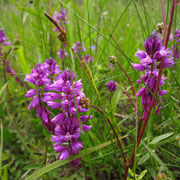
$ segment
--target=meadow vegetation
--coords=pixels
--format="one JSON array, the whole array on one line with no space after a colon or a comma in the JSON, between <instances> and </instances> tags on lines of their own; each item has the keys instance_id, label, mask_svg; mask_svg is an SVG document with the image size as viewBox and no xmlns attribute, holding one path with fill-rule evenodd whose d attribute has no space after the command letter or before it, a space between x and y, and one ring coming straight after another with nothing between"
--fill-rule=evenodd
<instances>
[{"instance_id":1,"label":"meadow vegetation","mask_svg":"<svg viewBox=\"0 0 180 180\"><path fill-rule=\"evenodd\" d=\"M153 179L180 179L180 120L180 85L179 76L180 14L178 0L50 0L0 0L0 130L1 134L0 153L0 179L4 180L11 179L78 179Z\"/></svg>"}]
</instances>

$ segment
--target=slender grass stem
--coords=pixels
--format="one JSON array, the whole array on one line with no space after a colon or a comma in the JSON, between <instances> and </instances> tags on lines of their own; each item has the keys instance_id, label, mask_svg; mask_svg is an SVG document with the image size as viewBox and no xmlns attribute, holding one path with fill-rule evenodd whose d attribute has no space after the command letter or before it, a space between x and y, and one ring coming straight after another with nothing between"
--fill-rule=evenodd
<instances>
[{"instance_id":1,"label":"slender grass stem","mask_svg":"<svg viewBox=\"0 0 180 180\"><path fill-rule=\"evenodd\" d=\"M106 119L110 126L113 131L114 134L116 138L118 143L121 150L121 153L124 160L124 163L128 162L127 161L123 150L122 145L119 139L113 126L110 120L108 119L110 118L106 118ZM102 114L104 113L100 110L100 109L93 105L89 105L92 107Z\"/></svg>"}]
</instances>

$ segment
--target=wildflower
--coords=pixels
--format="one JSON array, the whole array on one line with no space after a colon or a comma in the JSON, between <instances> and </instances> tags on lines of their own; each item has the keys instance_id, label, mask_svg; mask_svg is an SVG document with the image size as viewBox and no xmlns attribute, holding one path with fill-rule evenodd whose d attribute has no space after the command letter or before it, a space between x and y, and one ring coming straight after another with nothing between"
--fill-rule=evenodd
<instances>
[{"instance_id":1,"label":"wildflower","mask_svg":"<svg viewBox=\"0 0 180 180\"><path fill-rule=\"evenodd\" d=\"M20 86L24 87L25 85L22 81L16 74L12 67L11 63L7 60L4 62L1 60L0 61L1 62L4 64L5 71L13 77L15 78L16 82L17 82L21 85ZM2 51L1 53L2 46L6 46L10 45L10 42L7 42L7 39L5 34L3 30L1 28L0 30L0 57L2 57Z\"/></svg>"},{"instance_id":2,"label":"wildflower","mask_svg":"<svg viewBox=\"0 0 180 180\"><path fill-rule=\"evenodd\" d=\"M77 43L73 45L73 49L76 54L81 54L81 52L85 52L86 50L86 48L84 46L84 42L81 42L80 44L79 40Z\"/></svg>"},{"instance_id":3,"label":"wildflower","mask_svg":"<svg viewBox=\"0 0 180 180\"><path fill-rule=\"evenodd\" d=\"M87 63L88 63L94 60L93 59L91 56L92 55L87 54L89 55L83 56L83 60Z\"/></svg>"},{"instance_id":4,"label":"wildflower","mask_svg":"<svg viewBox=\"0 0 180 180\"><path fill-rule=\"evenodd\" d=\"M174 40L175 42L175 44L172 49L174 58L176 61L178 59L180 55L179 51L180 41L180 30L176 30L174 34L171 34L170 39L170 40Z\"/></svg>"},{"instance_id":5,"label":"wildflower","mask_svg":"<svg viewBox=\"0 0 180 180\"><path fill-rule=\"evenodd\" d=\"M59 156L58 159L68 159L70 155L78 153L79 149L83 148L83 142L80 142L79 139L80 135L90 130L93 127L83 124L87 120L93 117L90 115L85 115L82 113L88 112L90 103L89 99L84 96L81 80L75 81L75 74L67 69L60 74L57 73L61 72L57 69L60 68L56 65L55 61L51 58L43 64L37 64L30 74L26 76L25 80L36 86L36 89L31 89L26 93L25 97L29 98L33 98L28 108L29 109L36 108L37 117L40 117L43 125L51 132L53 133L52 139L53 145L55 151L59 152ZM49 108L55 109L59 110L55 117L51 119ZM79 158L69 163L74 167L80 164L80 158ZM52 84L50 80L50 75L58 75L53 79L55 79ZM47 92L52 90L56 92ZM78 114L80 115L78 120Z\"/></svg>"},{"instance_id":6,"label":"wildflower","mask_svg":"<svg viewBox=\"0 0 180 180\"><path fill-rule=\"evenodd\" d=\"M56 11L54 14L54 18L58 21L60 22L58 23L69 24L68 18L68 14L66 10L62 8L61 8L59 12Z\"/></svg>"},{"instance_id":7,"label":"wildflower","mask_svg":"<svg viewBox=\"0 0 180 180\"><path fill-rule=\"evenodd\" d=\"M115 92L117 88L117 82L115 82L111 80L110 82L106 84L107 87L110 92Z\"/></svg>"},{"instance_id":8,"label":"wildflower","mask_svg":"<svg viewBox=\"0 0 180 180\"><path fill-rule=\"evenodd\" d=\"M67 52L66 53L64 49L60 49L58 53L56 54L58 54L60 59L62 59L68 57L68 53Z\"/></svg>"},{"instance_id":9,"label":"wildflower","mask_svg":"<svg viewBox=\"0 0 180 180\"><path fill-rule=\"evenodd\" d=\"M45 65L47 75L52 75L59 74L60 73L59 66L57 65L55 60L53 60L50 56L49 60L48 58L44 64L44 67Z\"/></svg>"},{"instance_id":10,"label":"wildflower","mask_svg":"<svg viewBox=\"0 0 180 180\"><path fill-rule=\"evenodd\" d=\"M55 11L54 16L55 20L60 24L62 25L63 24L69 24L68 18L68 14L66 10L62 8L61 8L59 12ZM58 31L57 27L56 29L55 27L54 31ZM62 27L65 31L65 27L62 26Z\"/></svg>"},{"instance_id":11,"label":"wildflower","mask_svg":"<svg viewBox=\"0 0 180 180\"><path fill-rule=\"evenodd\" d=\"M77 154L79 149L83 148L83 143L78 140L81 134L82 133L87 131L91 129L91 127L80 123L77 116L77 113L81 113L89 111L88 104L89 106L89 101L85 96L83 92L81 80L74 82L75 74L67 69L59 75L57 81L56 79L52 85L53 90L57 92L55 95L47 101L47 105L54 108L59 109L59 113L51 121L56 124L56 125L52 139L54 150L60 153L59 158L60 160L64 159L68 159L69 155L73 154ZM80 120L83 124L87 119L92 119L92 116L84 115L80 115ZM77 166L80 162L80 158L69 163L73 166ZM54 102L56 95L58 100Z\"/></svg>"},{"instance_id":12,"label":"wildflower","mask_svg":"<svg viewBox=\"0 0 180 180\"><path fill-rule=\"evenodd\" d=\"M59 67L56 63L56 61L51 58L48 58L44 64L37 64L34 69L33 69L29 75L26 75L25 81L27 81L32 84L36 86L35 89L31 89L26 93L25 97L29 98L32 97L33 97L33 99L30 103L28 109L30 110L34 108L36 108L37 117L40 117L43 125L50 131L54 131L55 125L51 120L50 113L48 109L44 106L43 102L47 102L50 98L52 100L57 99L56 96L58 96L54 93L43 93L44 90L46 90L45 86L50 86L51 84L51 77L60 73ZM59 104L57 103L52 102L48 102L49 106L51 106L51 108L57 108Z\"/></svg>"},{"instance_id":13,"label":"wildflower","mask_svg":"<svg viewBox=\"0 0 180 180\"><path fill-rule=\"evenodd\" d=\"M0 48L1 50L1 46L5 46L10 45L10 42L6 42L7 40L6 36L3 30L1 28L0 30Z\"/></svg>"},{"instance_id":14,"label":"wildflower","mask_svg":"<svg viewBox=\"0 0 180 180\"><path fill-rule=\"evenodd\" d=\"M76 56L72 56L75 58L77 55L79 58L79 59L83 60L87 63L91 62L92 60L93 62L93 57L90 56L92 55L86 54L88 55L84 55L84 52L86 52L86 49L84 45L84 42L81 42L80 44L79 40L77 43L73 45L72 50L73 48L74 53L76 53Z\"/></svg>"},{"instance_id":15,"label":"wildflower","mask_svg":"<svg viewBox=\"0 0 180 180\"><path fill-rule=\"evenodd\" d=\"M144 82L154 94L155 90L159 71L158 69L161 67L161 63L164 58L164 67L162 68L166 68L174 64L174 61L169 56L171 52L166 48L162 45L162 41L158 39L158 37L155 32L153 32L150 37L151 38L146 39L145 44L144 42L145 51L142 51L138 50L136 54L136 55L140 60L140 64L133 64L132 62L132 65L136 70L141 71L146 70L144 75L141 77ZM148 113L153 96L151 94L146 87L142 87L136 95L142 97L143 115L142 119L145 119ZM162 102L161 97L168 92L165 90L161 90L161 86L166 83L163 81L167 78L163 76L162 75L160 82L160 87L159 87L157 95L158 95L160 101ZM156 115L158 114L161 107L156 100L153 105L154 109L157 105L158 106L156 110ZM140 79L136 81L138 82L136 83L142 83Z\"/></svg>"}]
</instances>

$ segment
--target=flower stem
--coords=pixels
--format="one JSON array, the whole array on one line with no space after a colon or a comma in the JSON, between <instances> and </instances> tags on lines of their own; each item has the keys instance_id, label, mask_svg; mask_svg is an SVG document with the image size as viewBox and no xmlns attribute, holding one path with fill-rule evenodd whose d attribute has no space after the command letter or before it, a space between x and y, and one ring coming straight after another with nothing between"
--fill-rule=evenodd
<instances>
[{"instance_id":1,"label":"flower stem","mask_svg":"<svg viewBox=\"0 0 180 180\"><path fill-rule=\"evenodd\" d=\"M125 155L123 151L122 145L119 139L113 126L111 122L108 117L106 117L107 121L109 124L111 128L112 129L115 136L120 147L121 153L123 157L124 161L125 164L127 161ZM102 114L104 113L98 108L96 106L90 105L92 107Z\"/></svg>"},{"instance_id":2,"label":"flower stem","mask_svg":"<svg viewBox=\"0 0 180 180\"><path fill-rule=\"evenodd\" d=\"M137 149L139 145L141 140L147 124L149 118L155 101L155 99L153 95L153 99L152 99L148 113L144 121L144 122L141 132L140 130L140 126L139 129L140 133L138 137L137 144ZM168 43L171 29L173 20L174 13L175 7L175 0L173 0L172 5L171 13L170 18L170 20L168 28L168 32L166 38L165 44L164 44L167 49L167 47ZM136 147L134 147L133 151L129 160L126 167L125 166L125 171L124 180L128 179L127 178L128 172L128 168L131 167L132 167L134 159L135 153L135 151ZM155 90L155 91L154 95L156 96L158 92L160 82L162 73L163 72L164 64L164 57L162 60L160 69L158 74L157 83ZM139 126L141 125L140 123Z\"/></svg>"}]
</instances>

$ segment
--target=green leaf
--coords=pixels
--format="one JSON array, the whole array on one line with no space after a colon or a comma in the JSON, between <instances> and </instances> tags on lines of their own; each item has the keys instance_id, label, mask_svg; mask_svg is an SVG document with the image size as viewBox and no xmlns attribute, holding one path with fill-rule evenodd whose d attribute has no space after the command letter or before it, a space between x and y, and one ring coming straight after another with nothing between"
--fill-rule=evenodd
<instances>
[{"instance_id":1,"label":"green leaf","mask_svg":"<svg viewBox=\"0 0 180 180\"><path fill-rule=\"evenodd\" d=\"M144 170L140 175L138 178L139 180L143 178L147 172L147 170Z\"/></svg>"},{"instance_id":2,"label":"green leaf","mask_svg":"<svg viewBox=\"0 0 180 180\"><path fill-rule=\"evenodd\" d=\"M163 140L171 136L173 133L166 133L166 134L156 137L155 139L150 142L150 144L155 144L162 140Z\"/></svg>"},{"instance_id":3,"label":"green leaf","mask_svg":"<svg viewBox=\"0 0 180 180\"><path fill-rule=\"evenodd\" d=\"M173 174L169 171L168 167L164 164L166 163L162 163L164 162L155 154L151 148L150 149L148 145L147 145L142 141L143 146L148 150L150 154L154 157L163 168L172 179L174 179L174 178Z\"/></svg>"},{"instance_id":4,"label":"green leaf","mask_svg":"<svg viewBox=\"0 0 180 180\"><path fill-rule=\"evenodd\" d=\"M129 167L128 172L133 178L135 174L133 172Z\"/></svg>"},{"instance_id":5,"label":"green leaf","mask_svg":"<svg viewBox=\"0 0 180 180\"><path fill-rule=\"evenodd\" d=\"M150 156L149 153L146 153L146 154L142 156L139 160L137 165L141 165L142 164L148 160Z\"/></svg>"},{"instance_id":6,"label":"green leaf","mask_svg":"<svg viewBox=\"0 0 180 180\"><path fill-rule=\"evenodd\" d=\"M25 58L24 55L23 50L21 46L19 46L17 50L16 50L19 63L24 74L28 74L30 71L30 70L27 63Z\"/></svg>"},{"instance_id":7,"label":"green leaf","mask_svg":"<svg viewBox=\"0 0 180 180\"><path fill-rule=\"evenodd\" d=\"M121 92L121 91L118 92L113 94L113 96L111 102L113 112L116 112L116 109L120 98Z\"/></svg>"},{"instance_id":8,"label":"green leaf","mask_svg":"<svg viewBox=\"0 0 180 180\"><path fill-rule=\"evenodd\" d=\"M41 165L37 164L30 164L32 165L28 165L23 168L25 170L29 170L36 169L41 167Z\"/></svg>"},{"instance_id":9,"label":"green leaf","mask_svg":"<svg viewBox=\"0 0 180 180\"><path fill-rule=\"evenodd\" d=\"M45 167L34 173L25 179L28 180L34 180L43 175L55 169L72 161L78 158L83 157L91 153L107 146L111 144L112 143L111 141L107 141L107 142L97 145L97 146L86 149L80 152L76 155L74 155L70 156L70 158L66 160L58 160L53 163L48 165ZM127 136L124 136L121 138L125 138ZM115 140L117 139L113 140L113 142L117 141Z\"/></svg>"}]
</instances>

